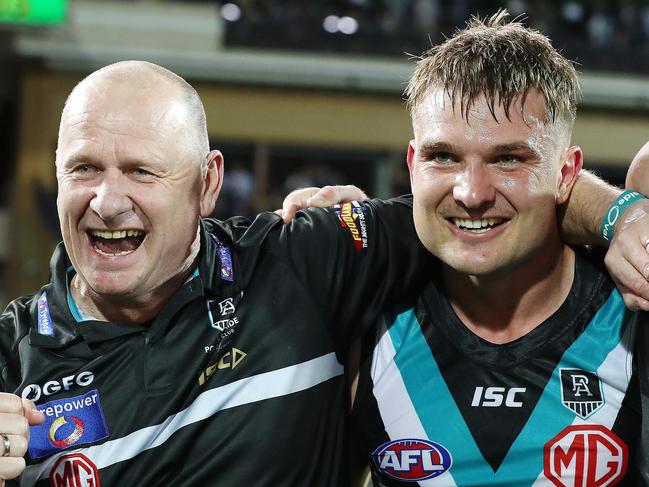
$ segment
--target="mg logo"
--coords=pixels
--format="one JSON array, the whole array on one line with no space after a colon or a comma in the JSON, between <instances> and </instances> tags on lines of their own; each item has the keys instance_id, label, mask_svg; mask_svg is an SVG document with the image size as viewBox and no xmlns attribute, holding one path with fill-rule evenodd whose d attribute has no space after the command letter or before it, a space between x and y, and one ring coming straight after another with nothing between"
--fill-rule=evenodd
<instances>
[{"instance_id":1,"label":"mg logo","mask_svg":"<svg viewBox=\"0 0 649 487\"><path fill-rule=\"evenodd\" d=\"M628 452L626 444L614 433L602 425L573 425L566 428L558 435L547 443L544 448L544 474L556 487L604 487L616 485L626 474L628 460Z\"/></svg>"},{"instance_id":2,"label":"mg logo","mask_svg":"<svg viewBox=\"0 0 649 487\"><path fill-rule=\"evenodd\" d=\"M78 453L64 455L57 460L50 473L50 483L51 487L100 487L99 474L96 466L85 455Z\"/></svg>"}]
</instances>

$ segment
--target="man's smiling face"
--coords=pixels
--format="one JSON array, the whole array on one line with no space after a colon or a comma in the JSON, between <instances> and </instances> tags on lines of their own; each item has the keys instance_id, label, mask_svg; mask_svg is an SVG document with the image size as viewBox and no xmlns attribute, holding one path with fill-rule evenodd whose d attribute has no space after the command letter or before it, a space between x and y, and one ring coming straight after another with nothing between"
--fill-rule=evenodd
<instances>
[{"instance_id":1,"label":"man's smiling face","mask_svg":"<svg viewBox=\"0 0 649 487\"><path fill-rule=\"evenodd\" d=\"M545 102L542 95L534 91L528 92L523 111L520 102L513 103L507 117L502 106L496 106L493 116L484 97L471 106L467 116L451 103L442 90L432 90L417 107L413 116L414 139L409 146L408 161L414 200L414 219L418 235L428 249L456 271L472 275L483 275L507 270L530 260L545 247L559 244L555 206L566 199L572 184L571 173L563 168L569 129L560 122L546 124Z\"/></svg>"},{"instance_id":2,"label":"man's smiling face","mask_svg":"<svg viewBox=\"0 0 649 487\"><path fill-rule=\"evenodd\" d=\"M78 276L97 295L139 298L155 291L176 275L186 272L196 243L202 183L201 156L189 127L187 111L174 87L161 84L151 89L124 89L105 80L100 91L90 83L71 97L62 116L57 153L58 209L64 243Z\"/></svg>"}]
</instances>

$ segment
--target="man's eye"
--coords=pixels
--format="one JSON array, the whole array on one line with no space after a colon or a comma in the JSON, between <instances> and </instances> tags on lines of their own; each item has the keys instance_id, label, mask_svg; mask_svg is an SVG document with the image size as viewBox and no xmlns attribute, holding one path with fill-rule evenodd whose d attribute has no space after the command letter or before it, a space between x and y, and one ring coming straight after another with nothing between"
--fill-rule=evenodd
<instances>
[{"instance_id":1,"label":"man's eye","mask_svg":"<svg viewBox=\"0 0 649 487\"><path fill-rule=\"evenodd\" d=\"M88 164L79 164L73 168L73 172L82 175L88 175L92 173L92 169L94 168Z\"/></svg>"},{"instance_id":2,"label":"man's eye","mask_svg":"<svg viewBox=\"0 0 649 487\"><path fill-rule=\"evenodd\" d=\"M505 154L498 156L497 161L497 162L505 164L515 164L521 161L521 158L515 155L509 154Z\"/></svg>"},{"instance_id":3,"label":"man's eye","mask_svg":"<svg viewBox=\"0 0 649 487\"><path fill-rule=\"evenodd\" d=\"M434 152L430 155L429 160L435 162L439 164L452 164L455 160L455 156L449 152Z\"/></svg>"},{"instance_id":4,"label":"man's eye","mask_svg":"<svg viewBox=\"0 0 649 487\"><path fill-rule=\"evenodd\" d=\"M154 176L153 175L153 174L145 169L141 168L136 168L133 170L133 174L138 177L142 178L146 178Z\"/></svg>"}]
</instances>

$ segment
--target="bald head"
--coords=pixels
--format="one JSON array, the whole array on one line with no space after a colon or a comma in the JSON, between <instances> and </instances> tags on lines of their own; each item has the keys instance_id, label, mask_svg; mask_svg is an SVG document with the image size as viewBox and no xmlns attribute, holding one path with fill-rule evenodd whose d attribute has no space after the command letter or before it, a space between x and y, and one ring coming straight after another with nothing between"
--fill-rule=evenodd
<instances>
[{"instance_id":1,"label":"bald head","mask_svg":"<svg viewBox=\"0 0 649 487\"><path fill-rule=\"evenodd\" d=\"M72 124L91 115L96 117L98 113L103 113L107 117L125 117L125 130L128 130L128 112L133 110L152 111L161 123L169 125L178 136L178 143L190 144L196 152L197 161L202 164L209 149L209 145L204 107L195 89L182 78L174 73L158 65L143 61L124 61L109 65L92 73L80 82L72 91L67 99L63 110L59 132L59 143L67 125Z\"/></svg>"}]
</instances>

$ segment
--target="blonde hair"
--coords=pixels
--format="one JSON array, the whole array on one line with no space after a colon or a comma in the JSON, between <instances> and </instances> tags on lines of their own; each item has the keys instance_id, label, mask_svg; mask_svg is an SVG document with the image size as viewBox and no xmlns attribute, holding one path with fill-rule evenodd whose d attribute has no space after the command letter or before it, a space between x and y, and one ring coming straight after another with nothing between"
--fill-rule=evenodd
<instances>
[{"instance_id":1,"label":"blonde hair","mask_svg":"<svg viewBox=\"0 0 649 487\"><path fill-rule=\"evenodd\" d=\"M455 107L458 103L462 114L468 120L468 111L477 99L484 96L493 117L497 106L502 106L507 117L513 103L519 99L522 107L530 90L538 90L545 99L547 121L564 120L571 129L574 122L580 91L577 73L572 63L560 54L552 45L549 39L538 31L526 27L516 20L508 21L509 13L503 9L487 19L482 20L475 16L470 19L465 29L457 31L451 38L425 52L419 59L405 91L409 111L412 117L417 106L431 89L442 89Z\"/></svg>"}]
</instances>

